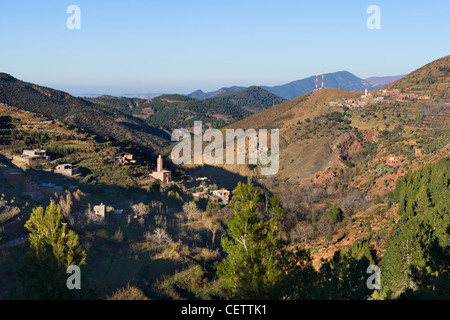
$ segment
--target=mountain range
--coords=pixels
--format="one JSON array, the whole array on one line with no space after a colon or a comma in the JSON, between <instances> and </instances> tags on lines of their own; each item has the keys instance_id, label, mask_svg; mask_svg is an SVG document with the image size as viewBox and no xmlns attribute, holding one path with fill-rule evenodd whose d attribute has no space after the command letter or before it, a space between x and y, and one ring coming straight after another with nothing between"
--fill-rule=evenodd
<instances>
[{"instance_id":1,"label":"mountain range","mask_svg":"<svg viewBox=\"0 0 450 320\"><path fill-rule=\"evenodd\" d=\"M28 111L41 114L64 123L84 130L90 133L105 137L111 137L119 141L128 141L150 152L167 144L170 136L164 131L148 125L145 121L131 116L103 105L94 103L85 99L74 97L65 92L22 81L6 73L0 73L0 103Z\"/></svg>"},{"instance_id":2,"label":"mountain range","mask_svg":"<svg viewBox=\"0 0 450 320\"><path fill-rule=\"evenodd\" d=\"M403 77L403 75L399 76L379 77L373 77L366 79L362 79L347 71L340 71L333 73L327 73L323 75L324 83L324 87L342 89L357 92L363 92L367 87L368 91L377 89ZM314 91L316 87L316 75L290 82L282 85L270 86L258 86L261 88L266 90L275 95L287 100L289 100L302 95L306 93ZM197 90L187 95L200 99L208 99L227 92L236 92L245 89L245 87L239 86L233 86L231 87L224 87L218 90L206 93L201 90ZM322 75L317 75L317 85L319 89L322 85Z\"/></svg>"},{"instance_id":3,"label":"mountain range","mask_svg":"<svg viewBox=\"0 0 450 320\"><path fill-rule=\"evenodd\" d=\"M389 84L404 77L406 75L400 75L396 76L392 76L376 77L376 76L364 79L364 80L368 82L374 86L384 86Z\"/></svg>"},{"instance_id":4,"label":"mountain range","mask_svg":"<svg viewBox=\"0 0 450 320\"><path fill-rule=\"evenodd\" d=\"M373 77L362 79L347 71L340 71L333 73L327 73L323 75L324 79L324 87L343 89L350 91L363 92L367 87L368 91L377 89L404 77L406 75L389 76ZM289 100L314 90L316 86L316 76L315 75L302 79L293 81L285 84L273 86L268 86L260 85L259 87L285 100ZM231 86L229 87L223 87L217 90L209 92L205 92L200 89L188 94L186 96L202 100L213 98L222 94L238 92L248 88L254 88L257 86L244 87L246 86ZM151 99L165 94L163 93L127 93L120 96L130 98ZM101 96L101 94L78 94L79 97L89 97L93 98ZM317 75L317 85L320 89L322 85L322 75ZM260 105L258 108L263 109ZM253 106L246 106L251 108Z\"/></svg>"},{"instance_id":5,"label":"mountain range","mask_svg":"<svg viewBox=\"0 0 450 320\"><path fill-rule=\"evenodd\" d=\"M266 109L221 128L223 132L229 129L261 129L278 128L280 137L280 168L275 178L296 181L304 181L319 182L323 179L336 179L338 169L342 167L344 162L351 168L361 161L370 151L374 167L380 162L378 152L397 155L411 154L411 144L413 140L417 148L425 147L436 154L445 153L445 147L449 143L450 133L448 125L450 120L449 100L450 66L450 55L432 62L373 93L366 99L361 97L361 93L329 87L311 92ZM241 176L256 174L256 169L236 164L216 165ZM426 134L414 137L413 131L426 126L437 129L436 135L430 141ZM401 143L393 128L401 129L405 123L415 129L404 133ZM189 168L199 175L209 176L212 169L208 166ZM402 100L400 96L414 93L418 97L425 97L417 104L413 98ZM385 151L382 144L376 144L383 139L388 138L392 138ZM352 105L349 101L360 100L366 103ZM382 100L377 100L372 97L381 95L385 92ZM365 170L361 165L358 174L362 175ZM425 95L430 95L434 100L427 99ZM399 143L395 148L389 144Z\"/></svg>"}]
</instances>

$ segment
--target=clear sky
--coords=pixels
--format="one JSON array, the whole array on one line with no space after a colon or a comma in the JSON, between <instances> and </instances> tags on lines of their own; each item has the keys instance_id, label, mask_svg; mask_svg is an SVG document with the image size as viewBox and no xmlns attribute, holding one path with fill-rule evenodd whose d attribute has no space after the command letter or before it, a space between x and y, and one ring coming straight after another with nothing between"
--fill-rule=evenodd
<instances>
[{"instance_id":1,"label":"clear sky","mask_svg":"<svg viewBox=\"0 0 450 320\"><path fill-rule=\"evenodd\" d=\"M450 0L409 1L375 0L324 0L320 1L286 0L116 0L53 0L0 0L0 72L6 72L22 80L63 90L73 94L86 93L105 93L112 94L161 92L168 93L188 93L200 88L207 91L233 85L277 85L304 78L319 72L332 72L347 70L360 77L396 75L408 73L429 62L450 54ZM66 25L68 5L79 5L81 12L81 30L69 30ZM370 15L366 11L369 5L378 5L381 11L381 30L369 30L365 23Z\"/></svg>"}]
</instances>

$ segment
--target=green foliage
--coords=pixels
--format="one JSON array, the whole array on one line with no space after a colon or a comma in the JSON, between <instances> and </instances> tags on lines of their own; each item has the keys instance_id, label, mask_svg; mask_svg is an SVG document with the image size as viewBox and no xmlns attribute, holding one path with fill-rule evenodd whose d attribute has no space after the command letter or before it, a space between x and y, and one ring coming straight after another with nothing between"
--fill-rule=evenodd
<instances>
[{"instance_id":1,"label":"green foliage","mask_svg":"<svg viewBox=\"0 0 450 320\"><path fill-rule=\"evenodd\" d=\"M340 222L342 221L343 217L343 211L335 206L333 206L332 210L327 210L326 213L330 218L333 223Z\"/></svg>"},{"instance_id":2,"label":"green foliage","mask_svg":"<svg viewBox=\"0 0 450 320\"><path fill-rule=\"evenodd\" d=\"M448 209L447 204L450 197L450 192L449 188L450 182L450 156L433 164L425 166L414 172L408 172L397 182L393 197L394 200L399 203L398 215L414 216L426 212L431 206L436 207L440 210Z\"/></svg>"},{"instance_id":3,"label":"green foliage","mask_svg":"<svg viewBox=\"0 0 450 320\"><path fill-rule=\"evenodd\" d=\"M168 204L172 207L177 209L177 210L181 209L183 202L183 200L178 191L170 190L167 192Z\"/></svg>"},{"instance_id":4,"label":"green foliage","mask_svg":"<svg viewBox=\"0 0 450 320\"><path fill-rule=\"evenodd\" d=\"M239 183L233 192L233 198L231 202L231 210L233 214L226 222L228 237L223 238L222 245L228 256L216 265L217 274L225 289L226 295L233 299L269 299L280 298L284 295L291 295L301 282L293 280L309 262L309 256L303 250L288 250L283 247L283 242L280 237L278 226L279 219L284 215L280 205L280 198L273 196L270 200L266 210L261 201L261 189L254 186L250 178L247 184Z\"/></svg>"},{"instance_id":5,"label":"green foliage","mask_svg":"<svg viewBox=\"0 0 450 320\"><path fill-rule=\"evenodd\" d=\"M260 110L268 108L286 101L286 100L280 97L273 94L268 91L256 86L252 86L245 89L235 92L228 92L222 93L210 99L211 100L234 104L240 107L251 108L251 109Z\"/></svg>"},{"instance_id":6,"label":"green foliage","mask_svg":"<svg viewBox=\"0 0 450 320\"><path fill-rule=\"evenodd\" d=\"M218 201L215 201L210 198L209 197L206 207L206 211L208 212L212 212L217 210L220 209L220 204L219 206Z\"/></svg>"},{"instance_id":7,"label":"green foliage","mask_svg":"<svg viewBox=\"0 0 450 320\"><path fill-rule=\"evenodd\" d=\"M160 194L161 190L161 185L159 180L158 179L154 179L147 188L147 192L151 195L149 196L157 196Z\"/></svg>"},{"instance_id":8,"label":"green foliage","mask_svg":"<svg viewBox=\"0 0 450 320\"><path fill-rule=\"evenodd\" d=\"M448 200L450 195L450 156L435 163L427 165L414 172L408 172L397 184L393 196L399 204L398 212L402 217L392 230L386 243L386 252L383 261L383 278L382 297L389 298L450 298L450 269L450 204Z\"/></svg>"},{"instance_id":9,"label":"green foliage","mask_svg":"<svg viewBox=\"0 0 450 320\"><path fill-rule=\"evenodd\" d=\"M75 232L66 228L66 224L62 222L62 216L61 207L52 201L45 211L42 207L34 208L30 218L25 224L25 228L30 231L30 248L26 256L20 272L24 298L41 299L59 299L72 298L76 297L77 293L68 289L66 285L67 276L66 272L67 266L76 265L80 267L86 263L86 253L80 246L78 236Z\"/></svg>"},{"instance_id":10,"label":"green foliage","mask_svg":"<svg viewBox=\"0 0 450 320\"><path fill-rule=\"evenodd\" d=\"M366 283L368 276L366 272L368 267L376 264L376 257L373 248L371 247L369 239L359 239L343 250L336 252L332 259L322 265L317 275L318 278L316 288L313 289L315 298L324 299L364 299L370 296L373 292L367 288Z\"/></svg>"},{"instance_id":11,"label":"green foliage","mask_svg":"<svg viewBox=\"0 0 450 320\"><path fill-rule=\"evenodd\" d=\"M338 111L334 111L328 114L327 113L327 118L329 121L333 121L339 123L343 122L343 113L342 113Z\"/></svg>"},{"instance_id":12,"label":"green foliage","mask_svg":"<svg viewBox=\"0 0 450 320\"><path fill-rule=\"evenodd\" d=\"M142 108L151 108L154 113L145 120L150 124L170 129L183 127L185 128L194 126L194 121L201 121L205 124L209 124L213 127L220 127L228 123L215 115L227 116L233 121L240 119L252 113L240 107L230 103L213 100L200 100L180 95L163 95L152 99L138 108L133 109L133 114L137 114L141 112Z\"/></svg>"}]
</instances>

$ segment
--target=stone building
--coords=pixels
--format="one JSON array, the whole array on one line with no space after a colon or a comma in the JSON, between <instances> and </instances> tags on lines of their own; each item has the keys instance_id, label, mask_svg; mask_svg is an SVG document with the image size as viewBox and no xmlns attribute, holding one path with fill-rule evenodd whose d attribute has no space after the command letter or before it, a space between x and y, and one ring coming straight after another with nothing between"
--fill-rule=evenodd
<instances>
[{"instance_id":1,"label":"stone building","mask_svg":"<svg viewBox=\"0 0 450 320\"><path fill-rule=\"evenodd\" d=\"M13 160L18 161L29 166L40 165L47 163L50 161L50 157L46 155L46 150L39 149L36 149L32 150L24 150L22 154L23 155L15 155L13 156Z\"/></svg>"},{"instance_id":2,"label":"stone building","mask_svg":"<svg viewBox=\"0 0 450 320\"><path fill-rule=\"evenodd\" d=\"M61 174L65 176L70 177L75 176L80 174L78 169L77 167L73 167L72 164L61 164L63 165L59 165L54 169L54 173Z\"/></svg>"},{"instance_id":3,"label":"stone building","mask_svg":"<svg viewBox=\"0 0 450 320\"><path fill-rule=\"evenodd\" d=\"M100 205L94 206L93 211L94 209L94 214L97 216L104 218L106 217L106 207L102 202Z\"/></svg>"},{"instance_id":4,"label":"stone building","mask_svg":"<svg viewBox=\"0 0 450 320\"><path fill-rule=\"evenodd\" d=\"M218 189L220 190L216 190L212 191L213 195L213 196L217 197L224 203L228 203L228 202L230 198L230 191L225 189Z\"/></svg>"},{"instance_id":5,"label":"stone building","mask_svg":"<svg viewBox=\"0 0 450 320\"><path fill-rule=\"evenodd\" d=\"M120 157L117 157L115 158L116 162L123 165L136 164L137 161L136 160L132 154L127 154Z\"/></svg>"}]
</instances>

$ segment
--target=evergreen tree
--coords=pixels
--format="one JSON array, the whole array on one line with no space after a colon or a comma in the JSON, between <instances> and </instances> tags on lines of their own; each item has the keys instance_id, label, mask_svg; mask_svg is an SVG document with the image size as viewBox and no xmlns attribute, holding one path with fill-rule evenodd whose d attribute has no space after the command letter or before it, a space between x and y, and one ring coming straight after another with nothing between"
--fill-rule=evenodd
<instances>
[{"instance_id":1,"label":"evergreen tree","mask_svg":"<svg viewBox=\"0 0 450 320\"><path fill-rule=\"evenodd\" d=\"M295 282L286 280L294 275L299 274L300 269L304 268L310 261L309 256L303 251L299 250L291 251L284 248L284 244L279 234L278 221L283 215L279 197L273 196L265 206L261 199L262 193L260 187L255 187L249 177L248 184L239 183L233 193L233 198L231 202L231 210L233 214L226 222L228 237L222 239L222 246L228 256L216 265L218 275L229 297L233 299L274 299L291 294L287 285L293 286Z\"/></svg>"},{"instance_id":2,"label":"evergreen tree","mask_svg":"<svg viewBox=\"0 0 450 320\"><path fill-rule=\"evenodd\" d=\"M398 213L402 216L400 220L393 228L386 242L386 250L382 263L382 290L380 298L450 298L450 201L450 156L435 163L427 165L414 172L409 172L397 183L394 197L400 204Z\"/></svg>"},{"instance_id":3,"label":"evergreen tree","mask_svg":"<svg viewBox=\"0 0 450 320\"><path fill-rule=\"evenodd\" d=\"M76 265L80 267L86 263L86 252L80 247L78 235L73 231L67 229L66 223L62 223L62 211L60 206L51 201L50 205L44 211L43 207L34 208L30 218L24 226L30 231L30 248L25 258L24 263L20 271L20 277L23 289L23 297L27 299L61 299L74 298L78 294L75 289L72 291L68 289L66 283L68 276L66 273L67 268L72 265Z\"/></svg>"},{"instance_id":4,"label":"evergreen tree","mask_svg":"<svg viewBox=\"0 0 450 320\"><path fill-rule=\"evenodd\" d=\"M341 251L337 251L331 260L322 265L318 273L318 282L314 289L314 297L321 299L365 299L373 292L366 287L366 280L368 276L367 272L367 268L372 265L376 265L376 255L370 243L370 239L359 239L352 244Z\"/></svg>"}]
</instances>

